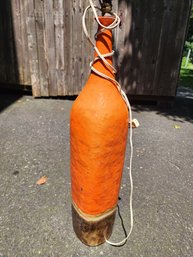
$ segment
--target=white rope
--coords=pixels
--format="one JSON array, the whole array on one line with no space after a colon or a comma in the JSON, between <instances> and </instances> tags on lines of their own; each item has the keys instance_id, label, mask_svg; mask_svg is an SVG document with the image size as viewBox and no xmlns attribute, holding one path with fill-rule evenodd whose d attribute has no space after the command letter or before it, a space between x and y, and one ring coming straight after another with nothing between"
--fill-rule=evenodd
<instances>
[{"instance_id":1,"label":"white rope","mask_svg":"<svg viewBox=\"0 0 193 257\"><path fill-rule=\"evenodd\" d=\"M109 26L105 26L101 24L98 18L97 12L96 9L100 10L101 9L94 5L93 0L89 0L90 4L91 5L87 6L83 14L82 23L84 32L86 37L89 41L98 55L90 64L91 70L98 75L114 83L121 95L127 106L129 110L130 121L130 151L131 149L129 169L130 183L130 230L127 236L121 241L117 243L112 242L106 239L106 242L114 246L120 246L124 244L130 236L133 229L133 209L132 205L133 195L133 189L132 168L133 151L132 134L132 113L130 104L128 99L125 93L121 88L120 84L114 79L102 73L93 67L93 65L97 60L101 59L106 67L111 71L111 72L116 73L116 69L104 58L108 57L113 56L114 52L113 50L111 53L105 54L101 54L97 47L96 47L89 34L86 25L86 15L89 9L91 8L94 14L94 16L97 22L102 28L95 36L95 38L101 33L105 30L108 29L112 30L118 26L120 22L120 18L119 17L116 13L111 13L114 15L115 19Z\"/></svg>"}]
</instances>

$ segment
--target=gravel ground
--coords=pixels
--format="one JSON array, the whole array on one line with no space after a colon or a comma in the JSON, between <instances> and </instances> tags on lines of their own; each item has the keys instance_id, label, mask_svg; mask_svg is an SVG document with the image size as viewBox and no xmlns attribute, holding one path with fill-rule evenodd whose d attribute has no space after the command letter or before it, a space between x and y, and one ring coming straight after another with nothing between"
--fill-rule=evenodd
<instances>
[{"instance_id":1,"label":"gravel ground","mask_svg":"<svg viewBox=\"0 0 193 257\"><path fill-rule=\"evenodd\" d=\"M139 120L141 126L134 130L134 152L133 169L134 191L133 201L134 215L134 227L132 235L126 244L121 247L113 247L107 244L92 248L84 245L77 239L72 229L70 189L69 158L69 114L73 101L57 99L34 99L30 96L0 94L0 232L0 256L7 257L34 257L38 256L47 257L82 257L99 256L112 257L116 256L145 257L193 257L193 251L193 102L193 92L182 89L172 109L164 108L160 109L153 105L133 105L133 116ZM121 213L127 232L129 229L129 177L127 167L129 163L129 144L128 145L119 203ZM117 216L111 241L119 241L123 239L124 234L118 214ZM41 186L36 185L36 181L44 175L48 177L47 183Z\"/></svg>"}]
</instances>

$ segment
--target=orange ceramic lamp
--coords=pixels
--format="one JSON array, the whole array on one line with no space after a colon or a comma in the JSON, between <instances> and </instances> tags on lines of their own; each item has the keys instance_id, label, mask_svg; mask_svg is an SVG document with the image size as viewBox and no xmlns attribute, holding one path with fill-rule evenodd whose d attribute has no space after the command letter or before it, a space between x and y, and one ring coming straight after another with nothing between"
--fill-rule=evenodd
<instances>
[{"instance_id":1,"label":"orange ceramic lamp","mask_svg":"<svg viewBox=\"0 0 193 257\"><path fill-rule=\"evenodd\" d=\"M82 91L72 106L70 121L71 166L72 202L73 225L75 232L80 240L86 244L92 246L99 245L109 238L111 234L114 221L119 192L120 187L125 154L129 115L127 107L117 88L114 83L101 77L92 71L87 82ZM96 46L103 55L112 52L112 31L106 29L97 36ZM107 68L100 59L94 63L94 68L107 75L112 78L114 78L113 72ZM103 25L108 26L114 21L114 17L100 17L99 20ZM112 65L112 57L107 57L107 61Z\"/></svg>"}]
</instances>

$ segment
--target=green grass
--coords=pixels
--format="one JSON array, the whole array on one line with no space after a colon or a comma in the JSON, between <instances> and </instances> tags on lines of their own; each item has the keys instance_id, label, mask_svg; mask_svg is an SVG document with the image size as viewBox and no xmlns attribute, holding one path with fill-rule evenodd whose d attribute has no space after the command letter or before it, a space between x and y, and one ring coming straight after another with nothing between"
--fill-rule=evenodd
<instances>
[{"instance_id":1,"label":"green grass","mask_svg":"<svg viewBox=\"0 0 193 257\"><path fill-rule=\"evenodd\" d=\"M181 68L180 75L180 86L189 87L193 88L193 70L185 68Z\"/></svg>"},{"instance_id":2,"label":"green grass","mask_svg":"<svg viewBox=\"0 0 193 257\"><path fill-rule=\"evenodd\" d=\"M186 63L186 57L183 57L181 65L182 68L184 68ZM193 64L190 62L188 62L188 64L186 68L187 69L193 69Z\"/></svg>"},{"instance_id":3,"label":"green grass","mask_svg":"<svg viewBox=\"0 0 193 257\"><path fill-rule=\"evenodd\" d=\"M186 62L186 57L183 57L182 62L180 73L180 86L188 87L193 88L193 64L189 62L186 68L184 67Z\"/></svg>"}]
</instances>

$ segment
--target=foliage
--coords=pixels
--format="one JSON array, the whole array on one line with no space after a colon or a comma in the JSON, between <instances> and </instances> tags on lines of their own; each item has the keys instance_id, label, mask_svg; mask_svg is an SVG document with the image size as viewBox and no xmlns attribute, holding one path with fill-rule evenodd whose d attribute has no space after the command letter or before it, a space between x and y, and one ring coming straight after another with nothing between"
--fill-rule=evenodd
<instances>
[{"instance_id":1,"label":"foliage","mask_svg":"<svg viewBox=\"0 0 193 257\"><path fill-rule=\"evenodd\" d=\"M193 88L193 69L183 68L181 68L180 75L180 86L189 87Z\"/></svg>"},{"instance_id":2,"label":"foliage","mask_svg":"<svg viewBox=\"0 0 193 257\"><path fill-rule=\"evenodd\" d=\"M185 68L186 60L188 58L184 57L183 57L181 65L181 68ZM187 65L186 69L192 69L193 71L193 64L189 61Z\"/></svg>"},{"instance_id":3,"label":"foliage","mask_svg":"<svg viewBox=\"0 0 193 257\"><path fill-rule=\"evenodd\" d=\"M184 56L186 56L189 48L190 49L191 49L192 54L193 52L193 5L191 11L190 15L189 26L186 40L184 48ZM192 61L193 59L193 53L190 58L191 58Z\"/></svg>"},{"instance_id":4,"label":"foliage","mask_svg":"<svg viewBox=\"0 0 193 257\"><path fill-rule=\"evenodd\" d=\"M193 5L192 7L190 15L189 26L189 27L187 35L187 40L188 42L192 42L193 40Z\"/></svg>"},{"instance_id":5,"label":"foliage","mask_svg":"<svg viewBox=\"0 0 193 257\"><path fill-rule=\"evenodd\" d=\"M192 6L189 23L189 27L185 44L184 48L184 52L183 54L184 56L182 60L180 74L180 86L189 87L193 88L193 63L192 65L193 59L193 8ZM189 61L186 68L185 67L187 56L186 58L189 49L191 49L191 53Z\"/></svg>"},{"instance_id":6,"label":"foliage","mask_svg":"<svg viewBox=\"0 0 193 257\"><path fill-rule=\"evenodd\" d=\"M193 41L187 41L185 42L185 46L187 49L191 49L192 52L193 48Z\"/></svg>"}]
</instances>

